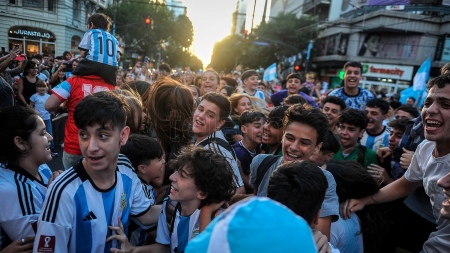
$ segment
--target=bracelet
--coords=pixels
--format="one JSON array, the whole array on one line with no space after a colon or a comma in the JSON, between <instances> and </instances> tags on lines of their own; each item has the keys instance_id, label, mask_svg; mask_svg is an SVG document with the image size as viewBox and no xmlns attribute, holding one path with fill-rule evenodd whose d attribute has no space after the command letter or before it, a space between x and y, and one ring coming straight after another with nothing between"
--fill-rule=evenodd
<instances>
[{"instance_id":1,"label":"bracelet","mask_svg":"<svg viewBox=\"0 0 450 253\"><path fill-rule=\"evenodd\" d=\"M374 199L374 195L371 195L371 198L375 203L380 204L382 203L380 202L379 202Z\"/></svg>"}]
</instances>

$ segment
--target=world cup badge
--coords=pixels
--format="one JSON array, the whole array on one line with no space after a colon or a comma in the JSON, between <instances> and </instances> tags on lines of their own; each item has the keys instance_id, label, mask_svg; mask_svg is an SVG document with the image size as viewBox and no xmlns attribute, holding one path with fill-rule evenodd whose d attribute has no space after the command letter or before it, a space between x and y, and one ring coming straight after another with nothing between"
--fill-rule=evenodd
<instances>
[{"instance_id":1,"label":"world cup badge","mask_svg":"<svg viewBox=\"0 0 450 253\"><path fill-rule=\"evenodd\" d=\"M120 210L122 211L126 208L127 204L126 198L126 194L124 192L121 194L120 203Z\"/></svg>"}]
</instances>

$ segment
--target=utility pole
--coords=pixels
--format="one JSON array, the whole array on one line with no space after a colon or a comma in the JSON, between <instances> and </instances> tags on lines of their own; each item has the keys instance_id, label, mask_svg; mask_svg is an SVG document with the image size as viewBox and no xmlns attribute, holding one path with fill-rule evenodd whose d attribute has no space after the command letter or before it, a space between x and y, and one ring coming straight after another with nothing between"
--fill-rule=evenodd
<instances>
[{"instance_id":1,"label":"utility pole","mask_svg":"<svg viewBox=\"0 0 450 253\"><path fill-rule=\"evenodd\" d=\"M116 28L116 0L113 0L114 9L113 14L113 26L112 35L115 36Z\"/></svg>"}]
</instances>

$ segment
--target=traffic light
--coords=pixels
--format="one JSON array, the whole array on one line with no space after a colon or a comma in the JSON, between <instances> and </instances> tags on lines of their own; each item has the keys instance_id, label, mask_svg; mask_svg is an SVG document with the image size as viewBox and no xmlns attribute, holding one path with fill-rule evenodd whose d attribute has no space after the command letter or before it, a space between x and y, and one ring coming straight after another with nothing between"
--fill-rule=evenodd
<instances>
[{"instance_id":1,"label":"traffic light","mask_svg":"<svg viewBox=\"0 0 450 253\"><path fill-rule=\"evenodd\" d=\"M301 61L297 61L299 60L295 61L294 66L294 70L295 72L299 72L301 69Z\"/></svg>"},{"instance_id":2,"label":"traffic light","mask_svg":"<svg viewBox=\"0 0 450 253\"><path fill-rule=\"evenodd\" d=\"M151 24L151 20L150 17L146 17L145 22L145 23L148 28Z\"/></svg>"}]
</instances>

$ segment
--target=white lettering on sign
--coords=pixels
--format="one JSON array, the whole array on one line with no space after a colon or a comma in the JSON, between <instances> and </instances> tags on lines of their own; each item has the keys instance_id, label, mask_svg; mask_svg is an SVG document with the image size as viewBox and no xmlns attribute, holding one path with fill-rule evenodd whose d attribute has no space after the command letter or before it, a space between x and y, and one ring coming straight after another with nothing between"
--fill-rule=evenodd
<instances>
[{"instance_id":1,"label":"white lettering on sign","mask_svg":"<svg viewBox=\"0 0 450 253\"><path fill-rule=\"evenodd\" d=\"M36 31L32 31L19 29L15 31L14 32L14 33L19 35L30 36L44 38L49 38L51 37L50 33L43 33Z\"/></svg>"}]
</instances>

